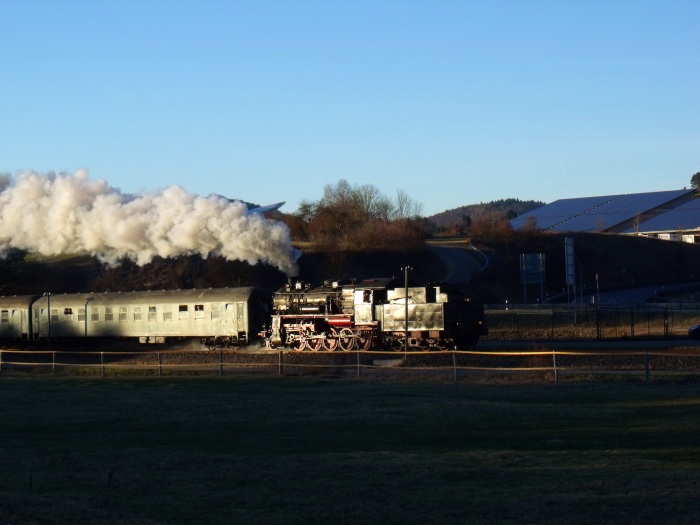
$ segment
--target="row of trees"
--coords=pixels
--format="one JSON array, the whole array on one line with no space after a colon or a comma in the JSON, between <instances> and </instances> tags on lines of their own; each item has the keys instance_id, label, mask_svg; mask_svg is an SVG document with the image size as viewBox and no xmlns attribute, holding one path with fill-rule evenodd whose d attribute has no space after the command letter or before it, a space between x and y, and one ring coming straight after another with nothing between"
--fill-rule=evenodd
<instances>
[{"instance_id":1,"label":"row of trees","mask_svg":"<svg viewBox=\"0 0 700 525\"><path fill-rule=\"evenodd\" d=\"M334 185L325 185L321 199L317 201L306 200L301 203L298 210L295 214L282 217L290 228L293 239L300 241L310 241L322 248L349 248L363 250L375 248L410 248L421 244L424 237L425 220L421 217L422 205L408 196L403 190L399 190L393 199L382 194L378 188L370 184L354 185L343 179Z\"/></svg>"},{"instance_id":2,"label":"row of trees","mask_svg":"<svg viewBox=\"0 0 700 525\"><path fill-rule=\"evenodd\" d=\"M279 217L289 226L294 240L312 242L321 250L348 249L366 251L377 249L410 249L420 247L426 238L437 235L460 236L468 235L475 239L506 238L513 232L508 221L517 215L506 202L480 205L473 215L464 215L461 220L448 227L439 227L422 217L422 205L413 199L404 190L398 190L394 198L387 197L372 184L352 185L346 180L341 180L334 185L325 185L321 199L316 201L308 200L302 201L296 213Z\"/></svg>"}]
</instances>

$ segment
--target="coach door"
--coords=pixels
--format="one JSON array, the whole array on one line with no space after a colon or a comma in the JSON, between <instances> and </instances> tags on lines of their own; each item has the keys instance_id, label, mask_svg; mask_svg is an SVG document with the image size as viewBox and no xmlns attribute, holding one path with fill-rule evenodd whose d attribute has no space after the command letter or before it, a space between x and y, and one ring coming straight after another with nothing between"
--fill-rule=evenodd
<instances>
[{"instance_id":1,"label":"coach door","mask_svg":"<svg viewBox=\"0 0 700 525\"><path fill-rule=\"evenodd\" d=\"M230 335L237 337L247 338L247 327L246 302L239 302L235 303L230 303L226 304L226 311L227 325ZM241 341L239 342L243 343L246 341Z\"/></svg>"},{"instance_id":2,"label":"coach door","mask_svg":"<svg viewBox=\"0 0 700 525\"><path fill-rule=\"evenodd\" d=\"M211 319L210 323L211 330L211 334L217 336L227 335L225 314L226 315L225 311L222 311L222 303L210 303L210 313Z\"/></svg>"}]
</instances>

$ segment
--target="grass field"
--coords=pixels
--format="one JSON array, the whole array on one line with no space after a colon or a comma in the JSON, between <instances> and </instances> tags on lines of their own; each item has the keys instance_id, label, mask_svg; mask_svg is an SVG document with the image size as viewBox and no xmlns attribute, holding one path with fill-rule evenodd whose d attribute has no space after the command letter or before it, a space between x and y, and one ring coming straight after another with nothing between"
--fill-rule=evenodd
<instances>
[{"instance_id":1,"label":"grass field","mask_svg":"<svg viewBox=\"0 0 700 525\"><path fill-rule=\"evenodd\" d=\"M87 378L0 377L0 452L0 525L88 523L114 524L289 523L309 524L416 523L699 523L700 514L700 385L696 383L622 381L534 385L491 385L366 382L304 378L241 379L237 378Z\"/></svg>"}]
</instances>

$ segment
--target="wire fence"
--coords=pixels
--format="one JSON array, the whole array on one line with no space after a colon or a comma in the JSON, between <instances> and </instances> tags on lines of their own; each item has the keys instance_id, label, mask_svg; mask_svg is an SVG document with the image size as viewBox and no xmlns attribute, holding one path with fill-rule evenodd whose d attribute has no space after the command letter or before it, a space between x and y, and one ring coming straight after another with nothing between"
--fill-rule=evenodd
<instances>
[{"instance_id":1,"label":"wire fence","mask_svg":"<svg viewBox=\"0 0 700 525\"><path fill-rule=\"evenodd\" d=\"M32 351L8 349L0 351L0 375L28 374L111 376L127 375L161 376L206 376L256 375L269 376L312 375L372 379L413 379L417 378L460 381L476 381L508 377L523 381L560 381L562 377L635 376L650 382L652 378L700 376L700 348L681 348L657 350L555 350L535 348L523 351L496 351L384 352L366 351L344 352L301 352L282 350L246 352L231 350L200 351L78 352L51 350Z\"/></svg>"}]
</instances>

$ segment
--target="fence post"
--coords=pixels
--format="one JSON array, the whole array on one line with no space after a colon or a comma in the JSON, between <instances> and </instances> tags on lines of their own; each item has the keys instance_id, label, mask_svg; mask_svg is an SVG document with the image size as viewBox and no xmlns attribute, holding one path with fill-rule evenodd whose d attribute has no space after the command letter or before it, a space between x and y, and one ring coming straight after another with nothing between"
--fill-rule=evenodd
<instances>
[{"instance_id":1,"label":"fence post","mask_svg":"<svg viewBox=\"0 0 700 525\"><path fill-rule=\"evenodd\" d=\"M104 351L102 351L100 352L101 364L101 375L103 378L105 374L104 359Z\"/></svg>"},{"instance_id":2,"label":"fence post","mask_svg":"<svg viewBox=\"0 0 700 525\"><path fill-rule=\"evenodd\" d=\"M456 350L453 349L452 354L453 360L454 380L456 383L458 380L458 375L456 361Z\"/></svg>"},{"instance_id":3,"label":"fence post","mask_svg":"<svg viewBox=\"0 0 700 525\"><path fill-rule=\"evenodd\" d=\"M649 352L647 348L645 351L645 362L644 360L645 366L645 372L646 382L648 383L650 380L650 365Z\"/></svg>"},{"instance_id":4,"label":"fence post","mask_svg":"<svg viewBox=\"0 0 700 525\"><path fill-rule=\"evenodd\" d=\"M162 356L160 352L157 353L158 357L158 374L160 378L162 375Z\"/></svg>"},{"instance_id":5,"label":"fence post","mask_svg":"<svg viewBox=\"0 0 700 525\"><path fill-rule=\"evenodd\" d=\"M558 372L556 362L556 353L554 347L552 350L553 365L554 379L554 383L558 383Z\"/></svg>"},{"instance_id":6,"label":"fence post","mask_svg":"<svg viewBox=\"0 0 700 525\"><path fill-rule=\"evenodd\" d=\"M360 379L361 374L360 359L360 350L356 351L357 361L357 379Z\"/></svg>"},{"instance_id":7,"label":"fence post","mask_svg":"<svg viewBox=\"0 0 700 525\"><path fill-rule=\"evenodd\" d=\"M599 306L596 310L596 327L597 339L599 342L602 338L602 328L601 323L600 308Z\"/></svg>"},{"instance_id":8,"label":"fence post","mask_svg":"<svg viewBox=\"0 0 700 525\"><path fill-rule=\"evenodd\" d=\"M552 307L551 322L551 338L554 339L555 329L555 314L554 307Z\"/></svg>"},{"instance_id":9,"label":"fence post","mask_svg":"<svg viewBox=\"0 0 700 525\"><path fill-rule=\"evenodd\" d=\"M668 308L664 306L664 338L668 338L669 333L668 326L669 325L668 320Z\"/></svg>"},{"instance_id":10,"label":"fence post","mask_svg":"<svg viewBox=\"0 0 700 525\"><path fill-rule=\"evenodd\" d=\"M220 349L219 354L219 376L221 377L223 374L223 349Z\"/></svg>"},{"instance_id":11,"label":"fence post","mask_svg":"<svg viewBox=\"0 0 700 525\"><path fill-rule=\"evenodd\" d=\"M630 309L631 329L631 337L634 337L635 333L635 322L634 311L634 307L631 307Z\"/></svg>"},{"instance_id":12,"label":"fence post","mask_svg":"<svg viewBox=\"0 0 700 525\"><path fill-rule=\"evenodd\" d=\"M280 350L278 353L278 373L279 377L284 375L283 370L283 352L280 348Z\"/></svg>"},{"instance_id":13,"label":"fence post","mask_svg":"<svg viewBox=\"0 0 700 525\"><path fill-rule=\"evenodd\" d=\"M3 354L1 349L0 351L0 373L2 373L3 358Z\"/></svg>"},{"instance_id":14,"label":"fence post","mask_svg":"<svg viewBox=\"0 0 700 525\"><path fill-rule=\"evenodd\" d=\"M56 351L52 351L52 375L55 375L55 365Z\"/></svg>"}]
</instances>

